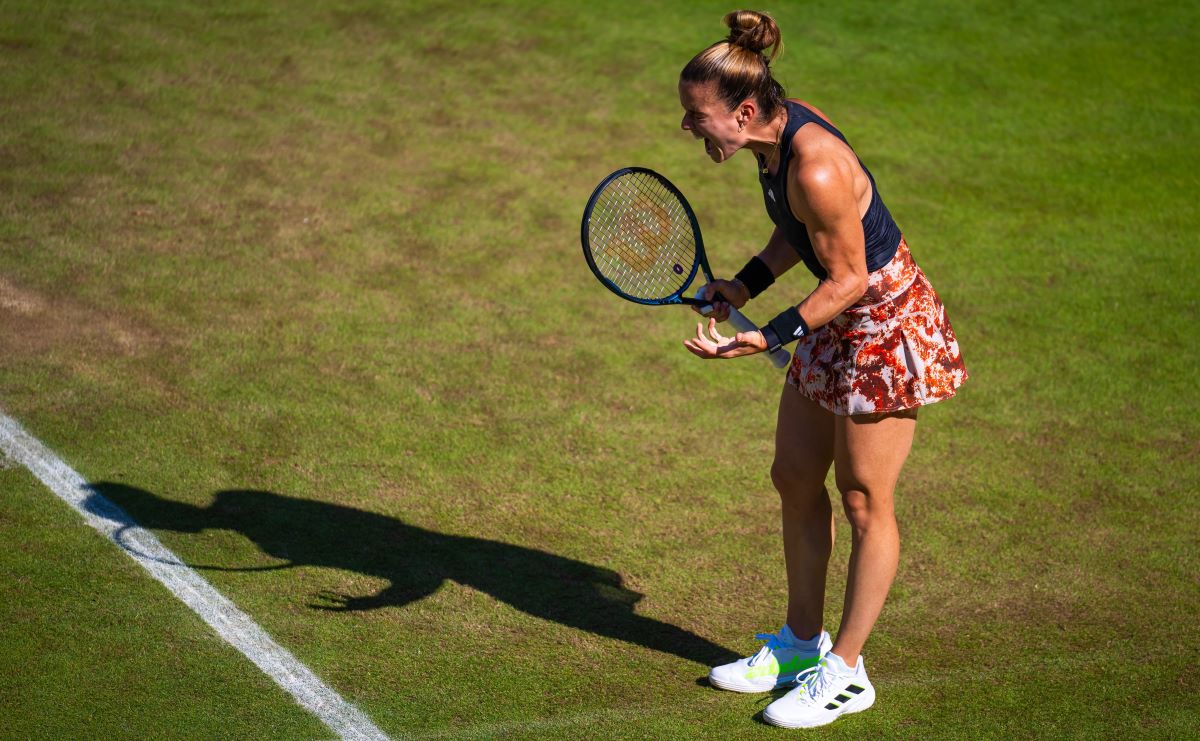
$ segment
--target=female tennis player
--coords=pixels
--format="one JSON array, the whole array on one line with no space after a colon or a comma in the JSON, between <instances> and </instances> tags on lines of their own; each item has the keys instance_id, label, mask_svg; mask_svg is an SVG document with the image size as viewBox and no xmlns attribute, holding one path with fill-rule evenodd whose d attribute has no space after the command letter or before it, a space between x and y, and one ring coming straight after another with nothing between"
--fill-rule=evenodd
<instances>
[{"instance_id":1,"label":"female tennis player","mask_svg":"<svg viewBox=\"0 0 1200 741\"><path fill-rule=\"evenodd\" d=\"M783 541L788 589L786 621L778 633L758 635L766 643L752 656L712 669L709 681L718 688L759 693L796 681L798 686L766 708L765 720L783 727L814 727L872 706L876 695L860 655L890 589L898 564L899 540L892 495L913 439L919 407L953 396L968 376L943 305L912 256L871 175L836 127L816 107L786 97L769 64L781 45L780 29L768 14L739 10L724 17L730 36L697 54L682 71L679 86L683 129L704 142L706 154L719 164L745 148L754 155L767 212L775 227L766 245L732 280L715 280L701 291L706 300L718 292L726 299L684 344L692 353L707 359L734 358L797 342L780 401L771 478L781 497ZM726 319L730 304L739 308L801 262L820 282L798 305L790 305L758 331L721 336L715 323ZM833 543L832 506L824 483L831 464L853 536L842 619L834 641L823 629L826 571Z\"/></svg>"}]
</instances>

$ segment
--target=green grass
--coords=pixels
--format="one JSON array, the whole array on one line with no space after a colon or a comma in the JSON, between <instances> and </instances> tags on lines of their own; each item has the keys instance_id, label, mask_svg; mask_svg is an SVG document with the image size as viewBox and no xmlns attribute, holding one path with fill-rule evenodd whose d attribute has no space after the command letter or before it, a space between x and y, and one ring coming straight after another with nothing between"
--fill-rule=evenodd
<instances>
[{"instance_id":1,"label":"green grass","mask_svg":"<svg viewBox=\"0 0 1200 741\"><path fill-rule=\"evenodd\" d=\"M100 537L91 537L66 516L70 512L25 470L0 470L0 535L8 545L3 561L6 575L5 635L0 644L0 660L8 669L0 680L0 702L6 714L4 736L15 738L64 738L131 737L140 733L197 738L309 738L329 734L326 728L294 704L290 697L250 664L140 568Z\"/></svg>"},{"instance_id":2,"label":"green grass","mask_svg":"<svg viewBox=\"0 0 1200 741\"><path fill-rule=\"evenodd\" d=\"M704 365L681 348L691 315L621 303L594 283L577 252L578 214L595 181L620 165L645 164L671 176L697 208L716 271L732 272L769 234L749 160L715 168L679 126L674 78L689 56L720 36L724 4L340 3L126 3L9 3L0 31L0 405L192 563L276 638L394 736L701 738L778 736L756 719L766 700L698 687L706 652L752 650L751 633L779 626L784 596L776 501L767 476L779 378L761 359ZM1198 11L1189 3L1080 2L1058 7L1025 2L818 4L774 7L787 47L776 71L791 93L823 108L855 144L951 314L972 378L956 400L926 409L896 498L904 548L899 579L865 654L881 697L875 708L820 732L827 737L1182 737L1200 734L1200 517L1198 513L1197 272ZM0 470L0 570L0 657L28 668L0 682L0 709L11 737L312 737L326 731L20 469ZM750 309L761 319L809 290L812 279L791 273ZM831 573L826 622L837 625L849 540L843 527Z\"/></svg>"}]
</instances>

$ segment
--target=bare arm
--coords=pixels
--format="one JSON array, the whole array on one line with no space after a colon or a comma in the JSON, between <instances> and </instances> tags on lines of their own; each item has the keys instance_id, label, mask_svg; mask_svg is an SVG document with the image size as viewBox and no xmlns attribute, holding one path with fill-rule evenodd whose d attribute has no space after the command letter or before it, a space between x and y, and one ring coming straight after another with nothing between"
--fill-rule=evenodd
<instances>
[{"instance_id":1,"label":"bare arm","mask_svg":"<svg viewBox=\"0 0 1200 741\"><path fill-rule=\"evenodd\" d=\"M705 286L700 295L707 299L719 294L730 302L714 302L711 316L722 322L728 318L730 305L741 309L750 299L749 292L744 284L737 279L725 280L718 279ZM782 231L776 226L766 246L756 255L764 262L775 278L777 278L800 262L799 254L788 243Z\"/></svg>"},{"instance_id":2,"label":"bare arm","mask_svg":"<svg viewBox=\"0 0 1200 741\"><path fill-rule=\"evenodd\" d=\"M806 224L816 255L829 274L797 308L811 330L823 325L857 301L865 291L867 284L865 241L852 184L852 175L837 163L818 162L797 169L800 197L794 200L789 196L793 209ZM707 327L702 323L697 324L696 336L684 341L685 347L694 354L705 359L738 357L768 350L768 344L761 331L739 332L733 337L722 336L715 325L728 314L728 304L716 303L721 315L710 318ZM777 276L799 262L799 258L777 229L759 256ZM705 291L719 287L730 290L730 299L739 307L749 298L740 281L714 281Z\"/></svg>"},{"instance_id":3,"label":"bare arm","mask_svg":"<svg viewBox=\"0 0 1200 741\"><path fill-rule=\"evenodd\" d=\"M865 252L865 239L853 186L854 174L850 163L843 158L817 156L805 162L796 162L794 183L799 187L789 189L789 204L798 217L805 222L816 256L829 275L798 306L801 315L811 330L824 325L861 298L867 287L868 275Z\"/></svg>"},{"instance_id":4,"label":"bare arm","mask_svg":"<svg viewBox=\"0 0 1200 741\"><path fill-rule=\"evenodd\" d=\"M808 157L794 159L789 167L788 204L798 219L805 223L816 256L828 275L797 307L801 316L811 331L827 323L862 297L868 284L864 236L855 189L856 161L835 150L814 148ZM761 331L739 332L732 338L721 336L715 322L725 320L729 305L719 301L706 329L703 323L697 325L696 336L683 342L687 349L701 358L731 358L768 350L768 342ZM799 258L777 228L759 256L777 277L799 262ZM715 281L703 290L710 298L718 290L735 306L742 306L750 296L740 281Z\"/></svg>"},{"instance_id":5,"label":"bare arm","mask_svg":"<svg viewBox=\"0 0 1200 741\"><path fill-rule=\"evenodd\" d=\"M771 271L772 275L777 278L800 262L799 254L788 244L781 230L776 226L767 244L758 256L767 266Z\"/></svg>"}]
</instances>

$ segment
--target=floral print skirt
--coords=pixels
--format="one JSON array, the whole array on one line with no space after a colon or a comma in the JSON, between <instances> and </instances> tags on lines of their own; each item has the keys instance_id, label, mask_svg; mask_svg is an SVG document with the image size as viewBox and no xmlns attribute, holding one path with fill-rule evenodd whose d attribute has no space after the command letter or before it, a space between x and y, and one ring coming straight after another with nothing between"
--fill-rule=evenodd
<instances>
[{"instance_id":1,"label":"floral print skirt","mask_svg":"<svg viewBox=\"0 0 1200 741\"><path fill-rule=\"evenodd\" d=\"M903 237L895 255L886 266L870 274L866 294L854 305L798 342L786 380L806 396L837 415L888 413L917 407L950 398L968 377L955 336L940 298L915 262Z\"/></svg>"}]
</instances>

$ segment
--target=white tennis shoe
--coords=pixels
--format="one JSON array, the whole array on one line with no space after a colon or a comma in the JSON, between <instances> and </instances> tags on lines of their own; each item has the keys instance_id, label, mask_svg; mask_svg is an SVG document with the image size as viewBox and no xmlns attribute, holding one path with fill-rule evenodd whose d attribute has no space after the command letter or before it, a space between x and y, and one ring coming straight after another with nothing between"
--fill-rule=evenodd
<instances>
[{"instance_id":1,"label":"white tennis shoe","mask_svg":"<svg viewBox=\"0 0 1200 741\"><path fill-rule=\"evenodd\" d=\"M829 634L823 631L812 639L799 641L785 623L778 634L757 634L756 638L766 642L754 655L728 664L711 668L708 681L714 686L726 690L748 693L766 692L794 682L798 675L815 667L822 656L829 651L832 645Z\"/></svg>"},{"instance_id":2,"label":"white tennis shoe","mask_svg":"<svg viewBox=\"0 0 1200 741\"><path fill-rule=\"evenodd\" d=\"M861 655L853 668L848 667L840 657L828 652L815 668L799 678L799 685L781 698L771 703L764 712L764 720L770 724L787 728L808 728L826 725L842 715L866 710L873 704L876 696L874 688L868 679Z\"/></svg>"}]
</instances>

